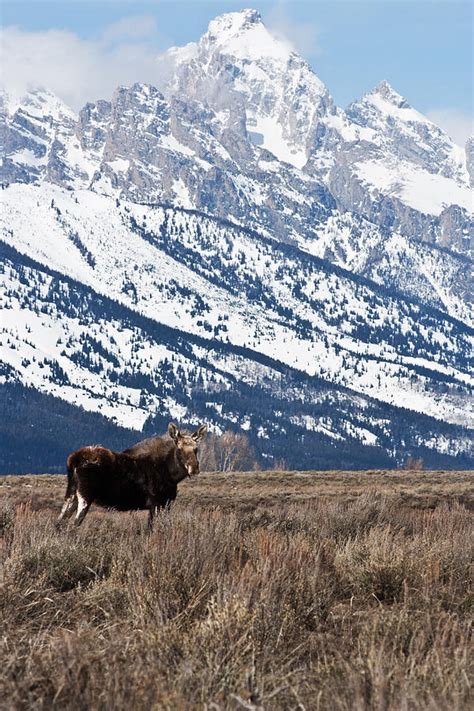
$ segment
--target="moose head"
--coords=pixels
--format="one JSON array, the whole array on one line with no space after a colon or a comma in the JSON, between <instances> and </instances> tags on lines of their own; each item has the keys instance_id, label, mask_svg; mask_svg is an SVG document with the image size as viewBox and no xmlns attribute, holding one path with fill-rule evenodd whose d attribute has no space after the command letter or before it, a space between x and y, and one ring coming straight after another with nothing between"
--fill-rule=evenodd
<instances>
[{"instance_id":1,"label":"moose head","mask_svg":"<svg viewBox=\"0 0 474 711\"><path fill-rule=\"evenodd\" d=\"M183 432L173 423L168 424L168 433L176 447L176 456L178 463L182 469L184 469L189 477L199 474L199 464L197 456L198 452L197 445L200 440L204 437L207 431L207 424L200 425L193 433Z\"/></svg>"}]
</instances>

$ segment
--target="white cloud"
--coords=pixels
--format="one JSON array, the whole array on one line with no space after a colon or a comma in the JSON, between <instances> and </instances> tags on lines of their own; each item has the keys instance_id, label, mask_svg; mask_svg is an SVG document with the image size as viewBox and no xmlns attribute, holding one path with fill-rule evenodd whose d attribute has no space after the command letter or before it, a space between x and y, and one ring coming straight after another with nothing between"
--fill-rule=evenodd
<instances>
[{"instance_id":1,"label":"white cloud","mask_svg":"<svg viewBox=\"0 0 474 711\"><path fill-rule=\"evenodd\" d=\"M270 31L289 42L294 50L305 57L321 54L321 49L319 39L321 30L312 23L306 22L299 22L289 17L286 11L286 3L280 0L264 18L265 23Z\"/></svg>"},{"instance_id":2,"label":"white cloud","mask_svg":"<svg viewBox=\"0 0 474 711\"><path fill-rule=\"evenodd\" d=\"M464 146L468 138L474 134L474 118L463 112L457 109L451 108L444 108L442 109L434 109L427 112L426 115L432 122L447 132L454 142L461 146Z\"/></svg>"},{"instance_id":3,"label":"white cloud","mask_svg":"<svg viewBox=\"0 0 474 711\"><path fill-rule=\"evenodd\" d=\"M100 37L94 40L81 38L69 31L55 29L39 32L29 32L13 26L3 28L0 39L0 61L2 68L1 83L8 91L17 96L37 87L44 87L56 94L75 110L80 109L86 102L109 97L118 85L127 85L138 81L158 83L156 58L165 45L158 32L155 18L146 16L135 16L125 18L107 27Z\"/></svg>"}]
</instances>

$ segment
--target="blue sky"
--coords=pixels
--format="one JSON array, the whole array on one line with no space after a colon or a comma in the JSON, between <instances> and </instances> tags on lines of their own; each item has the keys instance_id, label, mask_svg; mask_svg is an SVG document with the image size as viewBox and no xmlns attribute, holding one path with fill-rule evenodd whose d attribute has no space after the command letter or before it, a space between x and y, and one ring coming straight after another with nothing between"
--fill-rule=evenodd
<instances>
[{"instance_id":1,"label":"blue sky","mask_svg":"<svg viewBox=\"0 0 474 711\"><path fill-rule=\"evenodd\" d=\"M129 2L118 0L63 0L55 2L38 0L2 0L2 37L7 39L10 61L7 70L10 80L18 74L22 82L29 73L44 77L59 94L70 91L69 102L79 104L84 98L95 99L93 92L110 93L113 83L128 83L129 79L153 80L153 55L172 45L196 40L206 30L209 20L223 12L250 7L258 9L266 23L285 33L326 84L338 104L343 106L372 88L382 79L386 79L418 109L461 137L469 132L469 120L473 114L473 3L453 0L360 0L302 1L235 2L200 0L156 0ZM79 85L75 92L56 76L62 72ZM125 79L117 79L121 69Z\"/></svg>"}]
</instances>

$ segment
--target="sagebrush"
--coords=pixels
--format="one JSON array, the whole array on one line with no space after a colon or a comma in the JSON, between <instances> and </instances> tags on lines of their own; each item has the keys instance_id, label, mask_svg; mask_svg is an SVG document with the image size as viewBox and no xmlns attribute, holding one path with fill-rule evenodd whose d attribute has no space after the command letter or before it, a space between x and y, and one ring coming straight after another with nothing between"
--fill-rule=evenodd
<instances>
[{"instance_id":1,"label":"sagebrush","mask_svg":"<svg viewBox=\"0 0 474 711\"><path fill-rule=\"evenodd\" d=\"M472 607L472 513L460 503L437 500L432 509L405 506L398 497L370 488L352 500L334 497L284 503L254 497L253 505L239 499L238 476L227 480L219 478L219 487L234 486L235 507L188 494L178 498L173 508L160 516L149 536L143 514L91 513L81 529L55 529L53 510L22 503L9 495L2 510L2 648L1 681L2 707L16 709L233 709L466 709L472 706L470 656ZM287 487L296 487L291 474L287 475Z\"/></svg>"}]
</instances>

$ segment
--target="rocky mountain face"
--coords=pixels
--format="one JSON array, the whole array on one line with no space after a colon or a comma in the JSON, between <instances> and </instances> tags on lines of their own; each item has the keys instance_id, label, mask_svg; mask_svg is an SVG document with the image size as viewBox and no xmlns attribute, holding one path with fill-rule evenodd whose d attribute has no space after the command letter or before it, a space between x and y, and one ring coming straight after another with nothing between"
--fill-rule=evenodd
<instances>
[{"instance_id":1,"label":"rocky mountain face","mask_svg":"<svg viewBox=\"0 0 474 711\"><path fill-rule=\"evenodd\" d=\"M474 137L470 137L466 144L466 167L469 175L471 187L474 187Z\"/></svg>"},{"instance_id":2,"label":"rocky mountain face","mask_svg":"<svg viewBox=\"0 0 474 711\"><path fill-rule=\"evenodd\" d=\"M472 249L473 222L472 215L473 203L464 151L453 143L445 133L408 105L405 99L395 92L387 82L382 82L377 88L361 100L350 105L346 112L347 116L358 125L373 132L371 139L356 145L344 146L341 170L336 165L330 177L331 192L338 197L338 204L349 209L356 209L379 225L425 241L465 252Z\"/></svg>"},{"instance_id":3,"label":"rocky mountain face","mask_svg":"<svg viewBox=\"0 0 474 711\"><path fill-rule=\"evenodd\" d=\"M271 35L262 22L259 13L253 10L223 15L211 22L208 31L197 44L169 50L164 61L173 65L174 71L164 90L167 95L184 95L194 100L203 100L217 112L224 112L232 120L232 115L237 116L244 124L252 143L268 150L279 160L302 169L317 145L318 126L327 116L335 113L336 109L327 89L302 58L292 51L288 43Z\"/></svg>"},{"instance_id":4,"label":"rocky mountain face","mask_svg":"<svg viewBox=\"0 0 474 711\"><path fill-rule=\"evenodd\" d=\"M168 417L191 423L206 417L217 432L228 427L246 429L266 463L284 455L291 466L301 466L288 448L288 437L307 444L305 466L337 462L388 465L422 450L425 458L452 466L473 456L468 403L472 392L472 140L463 151L441 130L416 111L386 82L342 111L308 65L285 41L272 36L254 10L217 17L198 43L170 50L157 63L157 85L119 86L111 100L87 104L77 116L46 89L16 99L2 93L0 136L3 151L1 237L5 252L5 285L2 336L3 383L69 402L130 430L147 430Z\"/></svg>"}]
</instances>

